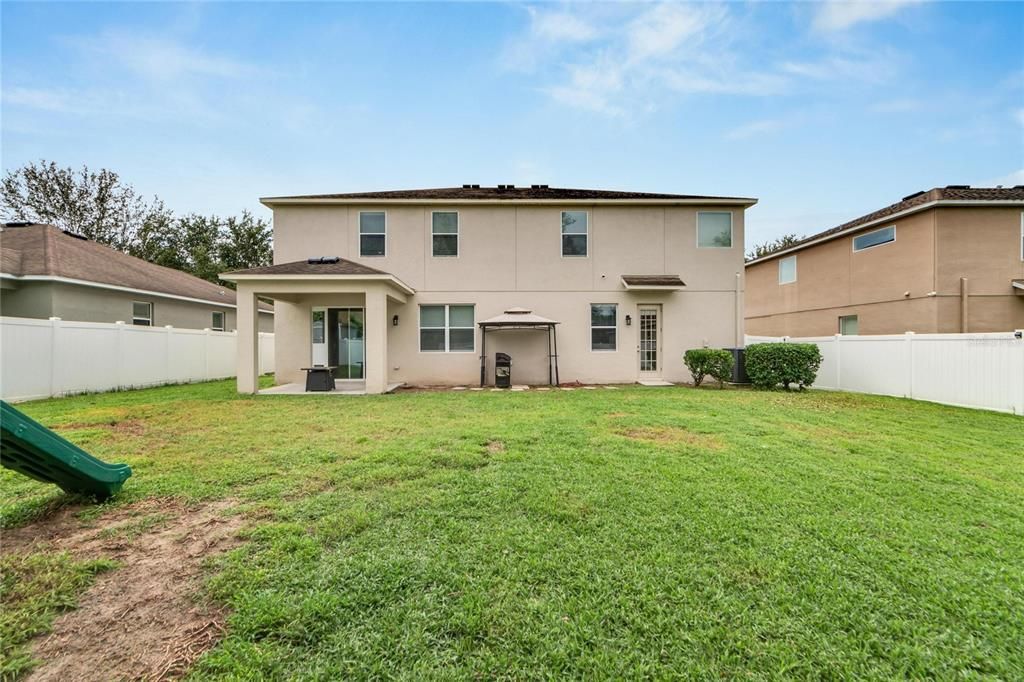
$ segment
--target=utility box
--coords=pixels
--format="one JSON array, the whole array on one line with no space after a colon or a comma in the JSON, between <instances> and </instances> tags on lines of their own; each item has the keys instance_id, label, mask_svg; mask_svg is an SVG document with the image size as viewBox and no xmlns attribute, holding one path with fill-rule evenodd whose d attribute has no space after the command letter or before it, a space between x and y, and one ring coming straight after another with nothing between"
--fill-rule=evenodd
<instances>
[{"instance_id":1,"label":"utility box","mask_svg":"<svg viewBox=\"0 0 1024 682\"><path fill-rule=\"evenodd\" d=\"M495 386L499 388L511 388L511 359L509 355L501 352L495 354Z\"/></svg>"},{"instance_id":2,"label":"utility box","mask_svg":"<svg viewBox=\"0 0 1024 682\"><path fill-rule=\"evenodd\" d=\"M738 384L749 384L750 382L745 366L745 348L726 348L732 354L733 358L733 366L731 383Z\"/></svg>"}]
</instances>

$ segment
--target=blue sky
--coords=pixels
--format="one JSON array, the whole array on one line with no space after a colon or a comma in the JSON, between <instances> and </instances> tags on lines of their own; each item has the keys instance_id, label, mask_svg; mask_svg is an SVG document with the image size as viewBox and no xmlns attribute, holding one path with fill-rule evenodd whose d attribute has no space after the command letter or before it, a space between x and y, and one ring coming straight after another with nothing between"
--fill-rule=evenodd
<instances>
[{"instance_id":1,"label":"blue sky","mask_svg":"<svg viewBox=\"0 0 1024 682\"><path fill-rule=\"evenodd\" d=\"M944 184L1024 184L1024 3L882 2L878 3L574 4L462 3L440 4L244 3L2 3L2 166L8 170L35 158L114 169L145 194L157 194L176 212L236 213L245 208L269 217L258 196L397 188L504 183L754 196L761 201L748 215L748 244L787 232L811 233L880 207L917 190Z\"/></svg>"}]
</instances>

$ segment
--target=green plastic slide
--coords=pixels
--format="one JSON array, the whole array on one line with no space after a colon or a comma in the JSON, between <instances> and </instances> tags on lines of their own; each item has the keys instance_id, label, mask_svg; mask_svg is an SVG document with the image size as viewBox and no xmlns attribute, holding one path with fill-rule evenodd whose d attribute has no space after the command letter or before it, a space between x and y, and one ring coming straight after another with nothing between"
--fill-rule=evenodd
<instances>
[{"instance_id":1,"label":"green plastic slide","mask_svg":"<svg viewBox=\"0 0 1024 682\"><path fill-rule=\"evenodd\" d=\"M102 500L119 492L126 479L131 476L131 468L125 464L106 464L19 411L4 401L0 401L0 462L3 466L42 482L55 484L67 492L95 495Z\"/></svg>"}]
</instances>

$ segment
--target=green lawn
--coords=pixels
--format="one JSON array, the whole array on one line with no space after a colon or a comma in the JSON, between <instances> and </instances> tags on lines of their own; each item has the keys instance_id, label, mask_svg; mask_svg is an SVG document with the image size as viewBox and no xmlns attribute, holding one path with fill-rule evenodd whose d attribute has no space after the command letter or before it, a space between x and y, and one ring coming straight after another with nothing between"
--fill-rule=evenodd
<instances>
[{"instance_id":1,"label":"green lawn","mask_svg":"<svg viewBox=\"0 0 1024 682\"><path fill-rule=\"evenodd\" d=\"M30 403L22 409L49 426L74 425L63 434L108 461L128 461L136 472L115 505L155 496L175 496L197 501L231 497L250 520L246 543L210 569L209 591L232 608L226 638L196 664L195 679L509 678L776 677L829 678L1024 678L1024 421L1020 417L884 398L821 392L795 394L665 388L509 393L438 392L358 398L286 396L238 397L230 381ZM59 491L3 471L1 509L6 526L30 524L61 503ZM53 556L74 577L96 569Z\"/></svg>"}]
</instances>

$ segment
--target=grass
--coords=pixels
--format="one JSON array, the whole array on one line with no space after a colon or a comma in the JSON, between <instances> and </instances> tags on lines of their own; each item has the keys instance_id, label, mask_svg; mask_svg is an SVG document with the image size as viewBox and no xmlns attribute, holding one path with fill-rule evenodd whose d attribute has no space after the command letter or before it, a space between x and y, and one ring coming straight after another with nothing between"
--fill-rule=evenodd
<instances>
[{"instance_id":1,"label":"grass","mask_svg":"<svg viewBox=\"0 0 1024 682\"><path fill-rule=\"evenodd\" d=\"M214 563L208 590L232 609L226 638L193 669L195 679L502 678L778 677L1019 679L1024 676L1024 424L1020 417L886 398L822 392L796 393L643 388L545 393L416 393L360 398L288 396L238 397L229 381L32 403L24 410L107 461L128 461L136 472L114 505L162 495L197 501L232 497L252 520L246 544ZM0 512L6 525L27 524L64 503L58 491L6 472L0 473ZM89 511L101 521L107 505Z\"/></svg>"},{"instance_id":2,"label":"grass","mask_svg":"<svg viewBox=\"0 0 1024 682\"><path fill-rule=\"evenodd\" d=\"M14 679L31 669L34 664L27 645L33 636L49 632L55 614L76 607L78 595L90 585L97 573L115 568L116 564L106 560L77 561L64 552L51 554L36 553L25 555L4 554L0 559L0 603L4 604L0 612L0 679Z\"/></svg>"}]
</instances>

